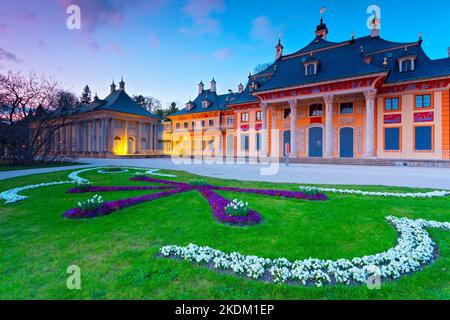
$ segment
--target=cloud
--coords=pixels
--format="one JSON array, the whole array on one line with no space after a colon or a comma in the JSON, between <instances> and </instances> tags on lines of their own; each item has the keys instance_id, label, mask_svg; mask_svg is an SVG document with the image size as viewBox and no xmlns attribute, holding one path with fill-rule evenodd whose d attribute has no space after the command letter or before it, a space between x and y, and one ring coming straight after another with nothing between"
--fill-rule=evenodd
<instances>
[{"instance_id":1,"label":"cloud","mask_svg":"<svg viewBox=\"0 0 450 320\"><path fill-rule=\"evenodd\" d=\"M153 32L151 32L149 36L149 39L150 47L156 49L154 48L158 48L160 43L160 40L157 34Z\"/></svg>"},{"instance_id":2,"label":"cloud","mask_svg":"<svg viewBox=\"0 0 450 320\"><path fill-rule=\"evenodd\" d=\"M232 50L228 48L221 48L223 49L219 49L214 52L213 55L216 59L221 60L228 60L232 55Z\"/></svg>"},{"instance_id":3,"label":"cloud","mask_svg":"<svg viewBox=\"0 0 450 320\"><path fill-rule=\"evenodd\" d=\"M274 42L279 34L279 28L274 26L269 18L265 16L260 16L256 18L251 22L252 28L250 32L250 37L255 40L266 42Z\"/></svg>"},{"instance_id":4,"label":"cloud","mask_svg":"<svg viewBox=\"0 0 450 320\"><path fill-rule=\"evenodd\" d=\"M0 48L0 60L16 62L14 63L20 63L21 61L22 60L18 59L16 55L6 50L1 47Z\"/></svg>"},{"instance_id":5,"label":"cloud","mask_svg":"<svg viewBox=\"0 0 450 320\"><path fill-rule=\"evenodd\" d=\"M159 9L167 0L129 0L125 1L121 0L59 0L60 4L66 8L71 5L79 5L81 12L81 28L83 32L91 33L101 26L113 26L118 28L122 26L127 14L133 10L139 12L145 12L151 14L156 13Z\"/></svg>"},{"instance_id":6,"label":"cloud","mask_svg":"<svg viewBox=\"0 0 450 320\"><path fill-rule=\"evenodd\" d=\"M183 11L192 21L193 26L185 26L180 29L180 32L190 34L202 35L203 34L219 34L222 30L222 26L221 21L213 16L221 13L225 10L225 0L188 0L187 4L183 7Z\"/></svg>"},{"instance_id":7,"label":"cloud","mask_svg":"<svg viewBox=\"0 0 450 320\"><path fill-rule=\"evenodd\" d=\"M111 43L110 46L111 51L115 53L120 55L121 53L122 55L123 51L122 47L121 47L116 43Z\"/></svg>"}]
</instances>

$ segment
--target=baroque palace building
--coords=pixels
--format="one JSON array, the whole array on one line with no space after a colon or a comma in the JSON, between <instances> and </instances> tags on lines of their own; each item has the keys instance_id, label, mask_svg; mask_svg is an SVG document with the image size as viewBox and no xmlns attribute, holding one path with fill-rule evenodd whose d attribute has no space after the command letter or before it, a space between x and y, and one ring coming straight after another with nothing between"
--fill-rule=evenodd
<instances>
[{"instance_id":1,"label":"baroque palace building","mask_svg":"<svg viewBox=\"0 0 450 320\"><path fill-rule=\"evenodd\" d=\"M285 55L281 41L276 45L276 61L261 73L250 75L247 87L240 85L237 92L218 95L214 79L207 91L200 82L197 99L187 102L186 108L170 116L172 127L165 130L166 136L171 129L174 154L185 154L187 145L190 153L217 154L239 156L251 154L297 158L347 158L380 159L450 160L450 110L449 103L450 81L450 58L431 60L422 49L422 35L417 41L401 43L388 41L379 36L378 19L374 18L370 35L341 42L332 42L327 40L328 29L322 18L316 30L314 39L306 46L294 53ZM186 143L196 134L200 134L201 146Z\"/></svg>"},{"instance_id":2,"label":"baroque palace building","mask_svg":"<svg viewBox=\"0 0 450 320\"><path fill-rule=\"evenodd\" d=\"M55 151L62 154L96 157L105 157L123 155L151 155L158 154L159 146L159 135L161 118L138 105L125 91L125 84L122 80L119 84L119 90L112 82L110 94L103 100L96 96L91 104L79 106L71 111L60 130L55 133L53 147Z\"/></svg>"}]
</instances>

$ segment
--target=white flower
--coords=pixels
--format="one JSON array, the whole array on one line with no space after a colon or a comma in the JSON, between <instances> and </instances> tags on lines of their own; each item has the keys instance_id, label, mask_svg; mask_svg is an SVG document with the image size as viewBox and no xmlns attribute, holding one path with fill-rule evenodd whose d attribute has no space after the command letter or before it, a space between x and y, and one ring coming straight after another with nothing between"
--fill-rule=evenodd
<instances>
[{"instance_id":1,"label":"white flower","mask_svg":"<svg viewBox=\"0 0 450 320\"><path fill-rule=\"evenodd\" d=\"M415 220L390 216L386 218L396 229L399 235L398 244L394 247L384 252L369 256L357 257L351 260L341 259L334 261L311 258L292 262L284 258L272 260L251 256L244 256L236 252L228 254L208 247L201 247L191 244L187 247L169 246L160 249L161 254L166 257L171 256L188 261L205 264L212 263L216 269L227 270L239 275L258 280L266 274L270 275L271 280L276 283L285 283L289 281L294 281L304 285L312 284L318 287L334 282L338 284L351 284L351 281L362 284L367 282L368 277L375 276L395 279L401 276L420 270L423 265L432 261L435 245L424 228L429 227L450 230L450 222L425 221L421 219Z\"/></svg>"}]
</instances>

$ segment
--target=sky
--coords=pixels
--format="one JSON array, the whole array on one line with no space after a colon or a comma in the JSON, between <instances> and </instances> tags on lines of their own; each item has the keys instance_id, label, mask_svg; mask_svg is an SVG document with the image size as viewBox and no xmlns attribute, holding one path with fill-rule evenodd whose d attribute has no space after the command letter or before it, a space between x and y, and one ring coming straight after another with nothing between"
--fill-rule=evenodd
<instances>
[{"instance_id":1,"label":"sky","mask_svg":"<svg viewBox=\"0 0 450 320\"><path fill-rule=\"evenodd\" d=\"M381 8L381 37L392 41L407 42L417 41L419 32L423 34L423 48L432 59L448 57L447 49L450 45L450 34L448 26L450 15L450 1L446 0L395 0L280 0L274 1L252 0L67 0L0 0L0 73L21 71L26 74L31 71L46 75L60 81L65 88L81 96L82 89L86 84L103 99L109 92L109 86L114 78L117 85L123 75L127 93L154 97L162 101L165 107L174 100L179 106L196 97L198 83L202 80L208 88L213 76L217 82L218 92L225 93L230 89L236 91L239 83L246 84L248 75L258 64L274 62L276 42L281 35L285 55L299 50L313 39L315 28L319 22L321 8L327 8L323 16L329 30L327 41L342 41L350 39L353 31L357 38L371 33L366 24L368 17L367 8L374 3ZM66 11L71 4L80 7L80 29L68 29L67 20L73 21Z\"/></svg>"}]
</instances>

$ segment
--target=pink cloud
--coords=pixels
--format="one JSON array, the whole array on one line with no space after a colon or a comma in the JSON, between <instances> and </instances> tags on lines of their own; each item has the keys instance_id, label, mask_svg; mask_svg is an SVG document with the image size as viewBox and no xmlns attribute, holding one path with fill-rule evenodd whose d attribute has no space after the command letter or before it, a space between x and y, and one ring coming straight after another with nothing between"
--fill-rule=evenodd
<instances>
[{"instance_id":1,"label":"pink cloud","mask_svg":"<svg viewBox=\"0 0 450 320\"><path fill-rule=\"evenodd\" d=\"M156 49L154 48L158 48L160 44L160 40L157 34L153 32L151 32L149 36L149 39L150 47Z\"/></svg>"},{"instance_id":2,"label":"pink cloud","mask_svg":"<svg viewBox=\"0 0 450 320\"><path fill-rule=\"evenodd\" d=\"M228 48L221 48L223 49L219 49L214 52L213 55L216 59L221 60L228 60L232 55L232 50Z\"/></svg>"},{"instance_id":3,"label":"pink cloud","mask_svg":"<svg viewBox=\"0 0 450 320\"><path fill-rule=\"evenodd\" d=\"M184 33L193 34L220 33L222 30L221 21L213 16L222 13L225 9L225 0L188 0L187 4L183 7L183 11L192 21L193 25L188 27L186 26L181 28L180 31Z\"/></svg>"},{"instance_id":4,"label":"pink cloud","mask_svg":"<svg viewBox=\"0 0 450 320\"><path fill-rule=\"evenodd\" d=\"M256 40L267 42L273 42L276 40L277 36L280 32L279 28L274 26L268 17L264 16L259 16L252 21L252 28L250 32L250 37Z\"/></svg>"}]
</instances>

